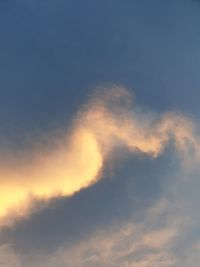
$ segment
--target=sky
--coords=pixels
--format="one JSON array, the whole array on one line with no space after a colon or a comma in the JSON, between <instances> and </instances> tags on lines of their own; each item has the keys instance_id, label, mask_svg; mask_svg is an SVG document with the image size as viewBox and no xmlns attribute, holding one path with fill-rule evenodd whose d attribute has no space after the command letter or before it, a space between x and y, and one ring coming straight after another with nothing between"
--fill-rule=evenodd
<instances>
[{"instance_id":1,"label":"sky","mask_svg":"<svg viewBox=\"0 0 200 267\"><path fill-rule=\"evenodd\" d=\"M172 267L196 267L200 259L200 217L199 212L200 194L200 111L199 107L200 89L200 0L103 0L99 1L89 0L1 0L0 5L0 267Z\"/></svg>"}]
</instances>

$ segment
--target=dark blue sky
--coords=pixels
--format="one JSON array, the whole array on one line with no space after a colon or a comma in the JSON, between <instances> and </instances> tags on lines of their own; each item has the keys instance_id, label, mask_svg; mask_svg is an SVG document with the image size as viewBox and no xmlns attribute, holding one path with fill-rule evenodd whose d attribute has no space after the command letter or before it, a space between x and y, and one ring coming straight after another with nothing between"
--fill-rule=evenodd
<instances>
[{"instance_id":1,"label":"dark blue sky","mask_svg":"<svg viewBox=\"0 0 200 267\"><path fill-rule=\"evenodd\" d=\"M198 105L200 80L198 71L200 66L199 46L200 42L199 16L200 6L197 1L180 0L158 1L137 0L131 1L94 1L90 0L82 1L21 1L2 1L0 5L0 96L0 122L2 135L13 138L13 131L18 132L18 140L23 133L31 134L59 127L68 121L91 91L96 87L103 84L121 84L134 90L138 102L155 110L165 110L171 108L179 109L194 114L199 114Z\"/></svg>"},{"instance_id":2,"label":"dark blue sky","mask_svg":"<svg viewBox=\"0 0 200 267\"><path fill-rule=\"evenodd\" d=\"M81 107L96 88L106 88L114 84L126 87L135 95L137 104L145 109L159 114L169 110L178 110L193 118L199 128L200 111L199 107L200 91L200 2L192 0L103 0L2 0L0 4L0 149L20 150L45 135L49 135L55 131L65 131ZM146 218L146 211L163 196L170 196L177 192L177 202L185 205L185 214L191 208L192 228L189 232L192 239L196 241L200 228L193 203L199 203L198 191L199 183L196 178L200 172L195 170L193 185L179 188L177 180L172 187L176 167L180 168L173 150L169 145L166 152L156 160L140 155L129 154L122 160L124 164L118 166L112 174L105 167L104 179L70 198L55 199L49 207L33 215L29 219L20 221L11 229L0 230L0 244L10 244L20 256L24 251L36 258L40 251L48 254L63 246L69 246L91 235L98 229L110 227L115 221L123 222L135 218L135 223ZM196 255L190 254L191 262L162 265L169 267L195 267ZM190 238L183 237L174 250L179 256L183 247L190 253L186 239L190 242ZM170 206L163 217L155 223L150 224L153 229L163 224L163 218L167 217L170 210L174 214L174 209ZM27 267L27 257L18 264L2 265L0 260L0 267ZM45 263L44 266L63 267L62 263ZM39 262L30 267L40 267ZM111 265L99 265L101 267L111 267ZM195 192L194 198L190 199L193 191ZM165 221L170 222L172 215ZM184 172L183 177L189 175Z\"/></svg>"}]
</instances>

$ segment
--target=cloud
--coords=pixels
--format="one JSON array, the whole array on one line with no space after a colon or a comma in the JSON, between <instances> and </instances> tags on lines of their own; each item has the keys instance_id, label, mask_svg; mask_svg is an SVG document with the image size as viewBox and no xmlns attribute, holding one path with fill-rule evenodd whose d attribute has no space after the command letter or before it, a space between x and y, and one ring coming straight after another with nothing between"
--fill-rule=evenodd
<instances>
[{"instance_id":1,"label":"cloud","mask_svg":"<svg viewBox=\"0 0 200 267\"><path fill-rule=\"evenodd\" d=\"M41 253L36 256L30 252L28 255L22 253L20 254L16 253L13 247L5 246L0 249L5 258L9 255L6 267L21 267L25 266L36 267L47 267L66 266L73 267L77 266L86 267L91 267L95 266L104 267L112 267L116 266L129 267L149 267L153 266L164 267L174 266L177 261L176 256L173 252L173 247L177 237L184 228L185 221L180 222L180 218L175 214L170 202L161 199L156 205L148 209L144 221L136 223L134 218L118 223L117 222L98 230L94 233L75 243L58 248L53 253L49 254ZM158 222L170 209L170 215L158 227ZM15 265L12 265L14 261Z\"/></svg>"},{"instance_id":2,"label":"cloud","mask_svg":"<svg viewBox=\"0 0 200 267\"><path fill-rule=\"evenodd\" d=\"M18 251L14 244L8 244L0 247L0 267L60 267L66 266L71 267L91 267L95 266L104 267L113 267L117 266L128 267L149 267L153 266L158 267L195 267L199 259L199 239L195 240L190 234L191 222L195 218L189 218L189 214L186 206L179 195L180 187L174 187L174 182L170 187L170 193L166 190L159 199L144 212L144 216L139 221L134 215L128 219L115 221L113 223L99 227L93 232L82 237L79 240L58 246L50 253L43 250L35 252L31 250L27 252ZM183 239L187 236L187 241ZM189 188L190 194L192 193Z\"/></svg>"},{"instance_id":3,"label":"cloud","mask_svg":"<svg viewBox=\"0 0 200 267\"><path fill-rule=\"evenodd\" d=\"M101 172L105 163L113 154L118 148L123 147L132 152L139 153L143 153L152 157L156 157L161 154L169 142L173 142L181 158L187 163L191 163L191 161L199 160L200 143L195 132L195 128L190 119L179 114L170 112L159 116L154 116L150 113L144 113L133 107L132 97L126 89L121 87L116 87L98 91L79 112L72 125L70 130L59 139L55 136L50 144L46 147L36 144L34 149L21 152L13 155L11 151L7 152L7 156L1 154L0 171L0 177L1 186L0 191L1 199L0 208L1 224L3 225L11 222L10 218L25 216L34 209L31 205L33 199L42 199L47 201L53 197L64 196L71 196L75 193L97 182L101 177Z\"/></svg>"},{"instance_id":4,"label":"cloud","mask_svg":"<svg viewBox=\"0 0 200 267\"><path fill-rule=\"evenodd\" d=\"M57 252L50 260L48 258L48 264L50 263L52 267L57 265L58 261L62 265L68 264L68 266L81 266L85 267L92 266L103 266L107 267L116 266L143 266L141 267L150 266L167 266L174 261L168 250L168 245L173 239L176 233L175 229L165 228L152 232L145 231L141 226L125 225L120 228L106 232L100 232L88 240L83 241L71 248L65 250L63 249Z\"/></svg>"},{"instance_id":5,"label":"cloud","mask_svg":"<svg viewBox=\"0 0 200 267\"><path fill-rule=\"evenodd\" d=\"M2 245L1 247L0 245L0 267L21 267L21 263L19 258L12 249L12 248L6 245Z\"/></svg>"}]
</instances>

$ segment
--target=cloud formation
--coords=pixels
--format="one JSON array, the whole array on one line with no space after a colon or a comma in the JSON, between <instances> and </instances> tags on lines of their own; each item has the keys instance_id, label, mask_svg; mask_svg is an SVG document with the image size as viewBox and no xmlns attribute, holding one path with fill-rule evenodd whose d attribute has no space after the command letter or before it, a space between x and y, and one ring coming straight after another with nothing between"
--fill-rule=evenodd
<instances>
[{"instance_id":1,"label":"cloud formation","mask_svg":"<svg viewBox=\"0 0 200 267\"><path fill-rule=\"evenodd\" d=\"M1 197L0 208L0 225L10 223L9 218L13 217L26 215L31 209L32 199L39 199L48 200L53 197L64 196L70 196L84 188L89 186L98 181L101 177L101 171L108 158L112 158L112 154L120 147L126 147L129 151L137 153L144 153L150 156L155 157L162 153L169 142L173 142L177 151L183 160L187 163L199 159L200 144L193 124L190 119L179 114L171 112L158 116L154 116L150 113L143 113L133 106L132 97L128 91L121 87L115 87L97 92L79 112L72 125L70 131L60 139L55 137L52 143L46 147L37 144L35 149L12 155L10 150L6 158L1 154L0 171L0 193Z\"/></svg>"},{"instance_id":2,"label":"cloud formation","mask_svg":"<svg viewBox=\"0 0 200 267\"><path fill-rule=\"evenodd\" d=\"M160 226L156 228L153 224L155 214L148 214L148 215L144 223L135 223L133 219L120 225L113 225L106 230L99 231L89 238L67 248L61 248L55 253L53 257L47 257L47 266L57 266L58 262L61 266L67 263L71 267L79 266L86 267L98 266L103 267L112 267L116 266L131 267L141 267L160 266L158 267L172 266L175 262L175 258L171 252L171 246L178 232L178 226L180 227L173 217L169 224Z\"/></svg>"},{"instance_id":3,"label":"cloud formation","mask_svg":"<svg viewBox=\"0 0 200 267\"><path fill-rule=\"evenodd\" d=\"M136 222L134 218L121 222L116 222L108 226L98 230L91 235L75 243L66 246L58 247L53 253L49 254L42 253L36 256L31 253L27 255L22 253L18 254L12 246L6 245L0 247L0 256L3 255L0 267L23 267L28 265L31 267L49 267L62 266L77 267L75 266L88 267L98 266L101 267L112 267L116 266L129 267L149 267L153 266L158 267L191 266L195 266L192 258L190 258L191 265L185 262L182 266L177 254L174 250L178 239L185 229L186 222L180 214L176 214L175 209L171 201L164 199L160 199L157 203L146 212L144 221L140 222ZM190 251L188 257L193 256L194 252Z\"/></svg>"}]
</instances>

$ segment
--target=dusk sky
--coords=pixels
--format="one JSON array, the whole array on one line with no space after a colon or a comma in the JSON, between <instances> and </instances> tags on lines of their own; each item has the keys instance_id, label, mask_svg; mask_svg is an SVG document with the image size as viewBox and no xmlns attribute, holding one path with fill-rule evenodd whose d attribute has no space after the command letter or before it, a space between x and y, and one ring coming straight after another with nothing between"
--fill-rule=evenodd
<instances>
[{"instance_id":1,"label":"dusk sky","mask_svg":"<svg viewBox=\"0 0 200 267\"><path fill-rule=\"evenodd\" d=\"M0 267L197 267L200 261L200 101L200 1L195 0L39 0L0 0Z\"/></svg>"}]
</instances>

